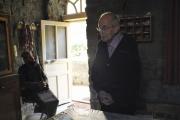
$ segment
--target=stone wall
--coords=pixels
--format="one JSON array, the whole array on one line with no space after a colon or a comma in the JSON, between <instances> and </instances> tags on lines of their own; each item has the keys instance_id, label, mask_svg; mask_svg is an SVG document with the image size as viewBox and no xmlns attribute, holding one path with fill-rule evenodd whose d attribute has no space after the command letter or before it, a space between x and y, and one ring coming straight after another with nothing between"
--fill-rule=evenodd
<instances>
[{"instance_id":1,"label":"stone wall","mask_svg":"<svg viewBox=\"0 0 180 120\"><path fill-rule=\"evenodd\" d=\"M17 56L14 56L13 62L14 68L14 72L16 72L20 64L21 66L22 62L20 55L21 51L19 51L18 36L19 32L17 26L19 22L20 21L24 21L26 25L27 24L35 23L37 25L37 29L34 33L34 37L35 35L34 39L33 37L35 44L36 42L38 54L40 54L40 51L38 50L41 50L40 45L40 29L39 31L40 24L40 20L43 19L47 19L47 0L28 0L30 1L22 0L1 0L0 3L0 13L9 15L10 19L10 36L11 34L10 40L12 47L12 51L15 52L13 48L14 48L14 45L17 49Z\"/></svg>"},{"instance_id":2,"label":"stone wall","mask_svg":"<svg viewBox=\"0 0 180 120\"><path fill-rule=\"evenodd\" d=\"M165 53L165 49L166 29L167 31L166 23L169 22L165 19L168 17L166 13L168 8L167 0L158 0L154 1L150 0L94 0L87 0L87 6L86 10L87 14L87 30L88 48L89 64L89 68L91 68L92 62L95 54L97 42L97 33L96 28L98 16L105 11L111 11L122 16L122 15L131 16L143 16L149 12L152 14L152 42L144 42L138 43L139 50L142 62L142 73L141 90L141 94L143 101L148 102L155 102L157 103L162 102L169 103L173 103L180 104L180 86L173 86L163 85L162 82L164 74L163 70L164 70ZM13 46L14 45L18 46L18 41L17 30L16 26L19 21L23 20L29 23L33 22L40 23L40 19L48 19L48 14L47 10L48 0L0 0L0 12L5 13L10 15L11 42ZM15 59L14 65L15 71L16 71L20 63L19 54ZM37 30L36 42L40 42L40 35ZM38 46L38 49L40 49L41 46ZM41 51L38 52L41 54ZM61 6L64 7L64 5Z\"/></svg>"}]
</instances>

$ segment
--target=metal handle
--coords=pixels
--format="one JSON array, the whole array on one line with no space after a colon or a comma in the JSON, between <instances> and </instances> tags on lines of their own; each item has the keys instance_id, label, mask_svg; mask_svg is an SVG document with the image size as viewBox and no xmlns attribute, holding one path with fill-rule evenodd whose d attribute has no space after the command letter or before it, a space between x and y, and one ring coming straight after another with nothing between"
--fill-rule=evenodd
<instances>
[{"instance_id":1,"label":"metal handle","mask_svg":"<svg viewBox=\"0 0 180 120\"><path fill-rule=\"evenodd\" d=\"M0 86L0 89L5 89L5 86Z\"/></svg>"},{"instance_id":2,"label":"metal handle","mask_svg":"<svg viewBox=\"0 0 180 120\"><path fill-rule=\"evenodd\" d=\"M54 59L52 60L47 60L46 59L45 64L50 64L54 62L56 62L56 60Z\"/></svg>"}]
</instances>

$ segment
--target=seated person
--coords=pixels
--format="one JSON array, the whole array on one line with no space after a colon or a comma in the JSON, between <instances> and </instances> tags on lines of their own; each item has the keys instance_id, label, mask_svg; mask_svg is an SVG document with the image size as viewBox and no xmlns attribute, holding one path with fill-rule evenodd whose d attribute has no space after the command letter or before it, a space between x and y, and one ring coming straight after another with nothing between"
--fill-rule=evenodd
<instances>
[{"instance_id":1,"label":"seated person","mask_svg":"<svg viewBox=\"0 0 180 120\"><path fill-rule=\"evenodd\" d=\"M24 51L21 56L23 59L24 63L23 65L19 67L18 71L20 82L21 94L22 98L30 102L38 104L35 107L35 112L41 112L46 114L48 118L54 115L55 115L57 107L59 102L58 100L52 93L49 89L47 81L47 78L43 71L41 67L35 60L33 56L32 52L30 52ZM46 94L47 95L43 97L45 98L40 97L44 94Z\"/></svg>"}]
</instances>

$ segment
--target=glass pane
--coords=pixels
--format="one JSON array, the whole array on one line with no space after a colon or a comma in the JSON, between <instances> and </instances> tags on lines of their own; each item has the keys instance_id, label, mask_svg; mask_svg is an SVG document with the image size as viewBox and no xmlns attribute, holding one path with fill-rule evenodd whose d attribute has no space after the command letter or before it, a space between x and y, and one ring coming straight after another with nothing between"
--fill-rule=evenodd
<instances>
[{"instance_id":1,"label":"glass pane","mask_svg":"<svg viewBox=\"0 0 180 120\"><path fill-rule=\"evenodd\" d=\"M55 37L56 39L55 34L55 26L50 26L46 25L45 28L45 34L46 48L46 60L49 60L56 59L56 42Z\"/></svg>"},{"instance_id":2,"label":"glass pane","mask_svg":"<svg viewBox=\"0 0 180 120\"><path fill-rule=\"evenodd\" d=\"M83 12L85 12L86 4L86 0L70 0L68 1L67 10L67 14L75 14Z\"/></svg>"},{"instance_id":3,"label":"glass pane","mask_svg":"<svg viewBox=\"0 0 180 120\"><path fill-rule=\"evenodd\" d=\"M67 8L67 14L75 14L76 12L74 6L70 3L68 3Z\"/></svg>"},{"instance_id":4,"label":"glass pane","mask_svg":"<svg viewBox=\"0 0 180 120\"><path fill-rule=\"evenodd\" d=\"M82 12L85 12L86 4L86 0L81 0L82 2Z\"/></svg>"},{"instance_id":5,"label":"glass pane","mask_svg":"<svg viewBox=\"0 0 180 120\"><path fill-rule=\"evenodd\" d=\"M80 0L78 0L78 1L75 5L78 13L80 13L81 12L80 7L81 9L80 4Z\"/></svg>"},{"instance_id":6,"label":"glass pane","mask_svg":"<svg viewBox=\"0 0 180 120\"><path fill-rule=\"evenodd\" d=\"M78 0L68 0L71 1L73 3L74 3Z\"/></svg>"},{"instance_id":7,"label":"glass pane","mask_svg":"<svg viewBox=\"0 0 180 120\"><path fill-rule=\"evenodd\" d=\"M58 44L57 42L58 48L58 52L57 50L58 55L58 59L67 58L67 49L66 45L67 47L66 40L66 28L64 27L57 27L57 40Z\"/></svg>"},{"instance_id":8,"label":"glass pane","mask_svg":"<svg viewBox=\"0 0 180 120\"><path fill-rule=\"evenodd\" d=\"M8 55L8 48L7 38L6 34L7 36L6 29L6 25L5 21L0 21L0 71L7 70L9 67L8 58L9 60Z\"/></svg>"}]
</instances>

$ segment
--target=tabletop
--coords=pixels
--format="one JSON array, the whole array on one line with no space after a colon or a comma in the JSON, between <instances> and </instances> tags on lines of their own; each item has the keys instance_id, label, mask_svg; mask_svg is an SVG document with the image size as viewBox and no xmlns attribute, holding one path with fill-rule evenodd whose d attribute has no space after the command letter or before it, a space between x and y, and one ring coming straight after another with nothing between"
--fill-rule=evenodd
<instances>
[{"instance_id":1,"label":"tabletop","mask_svg":"<svg viewBox=\"0 0 180 120\"><path fill-rule=\"evenodd\" d=\"M71 107L73 108L70 108L60 113L53 117L48 119L49 120L153 120L153 119L152 115L129 115L113 113L105 112L97 110L90 109L88 110L75 108Z\"/></svg>"}]
</instances>

